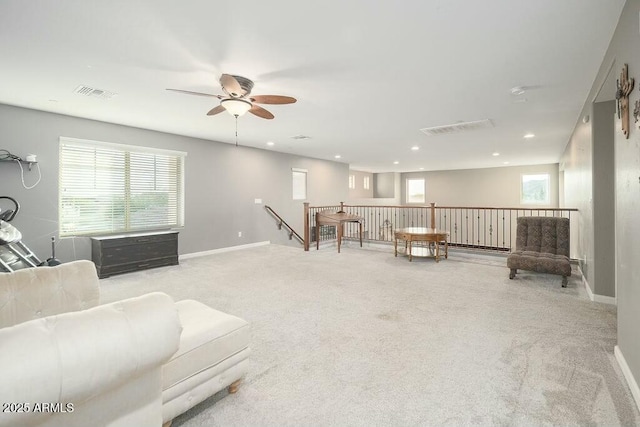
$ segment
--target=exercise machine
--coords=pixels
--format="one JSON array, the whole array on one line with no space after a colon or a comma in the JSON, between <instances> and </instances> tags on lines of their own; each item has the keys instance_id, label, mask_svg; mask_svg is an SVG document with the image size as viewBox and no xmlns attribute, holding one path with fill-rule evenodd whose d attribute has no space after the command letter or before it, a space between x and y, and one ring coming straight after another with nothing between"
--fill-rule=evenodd
<instances>
[{"instance_id":1,"label":"exercise machine","mask_svg":"<svg viewBox=\"0 0 640 427\"><path fill-rule=\"evenodd\" d=\"M12 272L19 269L43 266L52 266L60 264L60 261L55 258L55 238L52 236L52 257L43 262L22 242L22 235L20 231L10 223L16 216L20 208L19 203L13 198L6 196L0 196L0 199L8 200L14 205L12 209L0 210L0 271L8 272Z\"/></svg>"}]
</instances>

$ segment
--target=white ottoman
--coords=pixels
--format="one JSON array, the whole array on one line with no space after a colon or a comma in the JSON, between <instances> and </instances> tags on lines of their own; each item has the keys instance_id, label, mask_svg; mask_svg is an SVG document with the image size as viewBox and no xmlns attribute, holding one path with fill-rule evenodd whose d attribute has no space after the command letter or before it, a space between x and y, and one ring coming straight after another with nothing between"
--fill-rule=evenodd
<instances>
[{"instance_id":1,"label":"white ottoman","mask_svg":"<svg viewBox=\"0 0 640 427\"><path fill-rule=\"evenodd\" d=\"M241 378L247 372L250 333L249 325L245 320L213 309L199 302L192 300L184 300L176 303L180 320L183 328L178 351L163 367L163 422L165 426L170 425L171 420L224 388L229 386L229 393L235 393Z\"/></svg>"}]
</instances>

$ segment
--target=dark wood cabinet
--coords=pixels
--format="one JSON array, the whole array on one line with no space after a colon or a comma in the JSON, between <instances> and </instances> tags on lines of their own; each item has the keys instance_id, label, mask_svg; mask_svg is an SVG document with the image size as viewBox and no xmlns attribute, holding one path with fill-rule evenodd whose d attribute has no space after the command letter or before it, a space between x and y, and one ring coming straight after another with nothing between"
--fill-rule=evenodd
<instances>
[{"instance_id":1,"label":"dark wood cabinet","mask_svg":"<svg viewBox=\"0 0 640 427\"><path fill-rule=\"evenodd\" d=\"M99 278L104 278L113 275L157 267L178 264L178 232L169 231L165 232L142 233L91 238L92 250L92 260L96 266Z\"/></svg>"}]
</instances>

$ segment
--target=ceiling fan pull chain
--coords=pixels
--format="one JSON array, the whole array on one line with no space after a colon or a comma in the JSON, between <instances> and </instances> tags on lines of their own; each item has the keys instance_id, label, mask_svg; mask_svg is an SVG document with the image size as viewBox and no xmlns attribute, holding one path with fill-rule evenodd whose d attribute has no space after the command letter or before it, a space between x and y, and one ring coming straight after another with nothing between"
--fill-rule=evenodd
<instances>
[{"instance_id":1,"label":"ceiling fan pull chain","mask_svg":"<svg viewBox=\"0 0 640 427\"><path fill-rule=\"evenodd\" d=\"M235 132L236 144L236 148L238 145L238 115L235 115L236 128Z\"/></svg>"}]
</instances>

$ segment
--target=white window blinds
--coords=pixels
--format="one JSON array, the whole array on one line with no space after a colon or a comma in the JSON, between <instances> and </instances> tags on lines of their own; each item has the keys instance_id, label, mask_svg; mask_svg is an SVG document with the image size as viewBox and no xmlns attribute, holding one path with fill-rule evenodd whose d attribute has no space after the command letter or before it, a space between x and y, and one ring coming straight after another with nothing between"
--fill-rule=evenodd
<instances>
[{"instance_id":1,"label":"white window blinds","mask_svg":"<svg viewBox=\"0 0 640 427\"><path fill-rule=\"evenodd\" d=\"M61 237L98 234L105 234L154 229L164 229L184 225L184 159L187 153L181 152L67 138L60 138L59 193L59 221Z\"/></svg>"}]
</instances>

